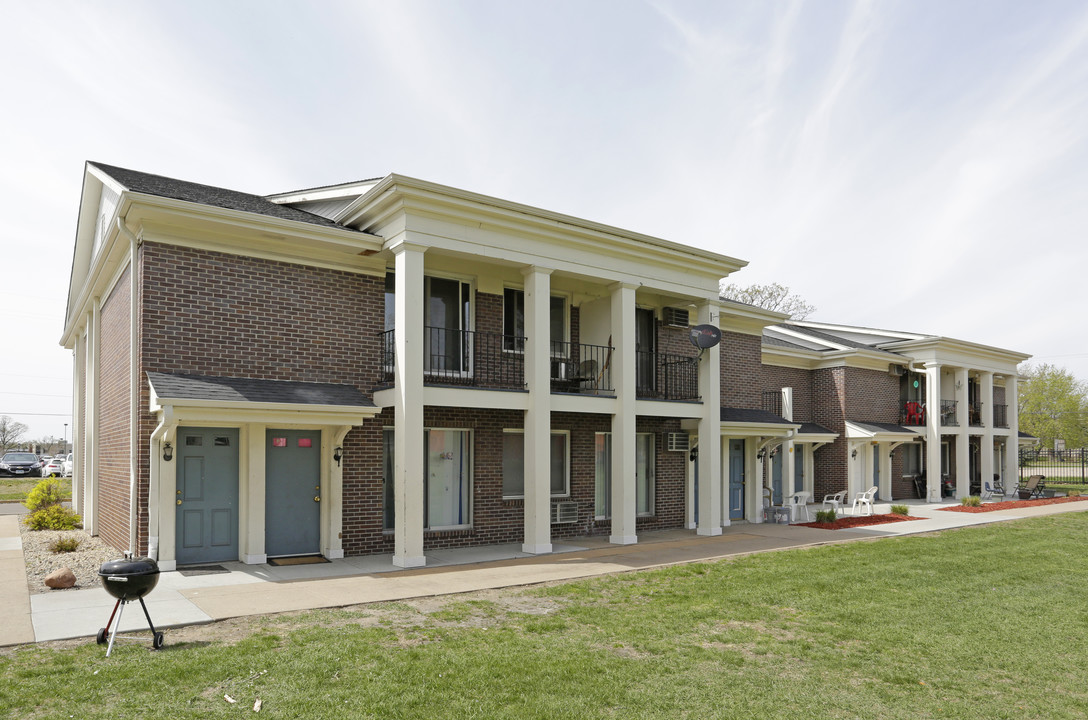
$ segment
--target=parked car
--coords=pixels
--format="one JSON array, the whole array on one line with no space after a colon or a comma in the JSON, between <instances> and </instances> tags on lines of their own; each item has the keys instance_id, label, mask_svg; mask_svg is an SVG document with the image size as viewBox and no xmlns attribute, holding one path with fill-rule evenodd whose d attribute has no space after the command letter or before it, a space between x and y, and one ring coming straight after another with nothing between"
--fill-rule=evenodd
<instances>
[{"instance_id":1,"label":"parked car","mask_svg":"<svg viewBox=\"0 0 1088 720\"><path fill-rule=\"evenodd\" d=\"M45 460L41 468L41 477L47 477L60 476L64 474L64 461L59 457L56 457Z\"/></svg>"},{"instance_id":2,"label":"parked car","mask_svg":"<svg viewBox=\"0 0 1088 720\"><path fill-rule=\"evenodd\" d=\"M11 476L40 476L42 463L35 454L28 452L7 452L0 459L0 474Z\"/></svg>"},{"instance_id":3,"label":"parked car","mask_svg":"<svg viewBox=\"0 0 1088 720\"><path fill-rule=\"evenodd\" d=\"M63 462L64 472L64 476L68 477L72 476L74 463L73 460L73 453L68 453Z\"/></svg>"}]
</instances>

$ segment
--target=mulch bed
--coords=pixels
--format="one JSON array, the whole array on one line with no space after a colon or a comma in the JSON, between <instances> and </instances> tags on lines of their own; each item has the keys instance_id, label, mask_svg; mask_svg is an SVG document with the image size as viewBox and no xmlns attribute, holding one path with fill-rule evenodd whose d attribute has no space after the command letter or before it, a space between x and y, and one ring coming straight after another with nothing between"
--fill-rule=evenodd
<instances>
[{"instance_id":1,"label":"mulch bed","mask_svg":"<svg viewBox=\"0 0 1088 720\"><path fill-rule=\"evenodd\" d=\"M1023 508L1088 500L1088 497L1075 496L1077 497L1067 497L1045 498L1029 500L1005 501L984 504L978 507L960 506L941 508L942 511L947 511L971 513L980 513L1011 509Z\"/></svg>"},{"instance_id":2,"label":"mulch bed","mask_svg":"<svg viewBox=\"0 0 1088 720\"><path fill-rule=\"evenodd\" d=\"M796 525L821 529L833 530L862 527L889 523L925 519L917 517L892 514L878 514L880 515L840 517L831 523L823 522L797 523Z\"/></svg>"}]
</instances>

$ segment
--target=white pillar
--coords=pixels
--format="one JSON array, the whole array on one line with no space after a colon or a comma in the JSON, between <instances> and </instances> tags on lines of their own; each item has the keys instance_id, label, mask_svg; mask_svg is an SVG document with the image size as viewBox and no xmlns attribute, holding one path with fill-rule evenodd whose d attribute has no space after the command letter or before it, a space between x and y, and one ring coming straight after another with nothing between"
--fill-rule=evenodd
<instances>
[{"instance_id":1,"label":"white pillar","mask_svg":"<svg viewBox=\"0 0 1088 720\"><path fill-rule=\"evenodd\" d=\"M423 550L423 514L424 462L425 452L420 451L424 436L423 406L424 304L424 247L402 242L391 248L395 256L395 372L394 412L395 450L394 488L395 522L393 565L406 568L423 566L426 562Z\"/></svg>"},{"instance_id":2,"label":"white pillar","mask_svg":"<svg viewBox=\"0 0 1088 720\"><path fill-rule=\"evenodd\" d=\"M980 490L985 487L984 483L993 484L994 468L994 431L993 372L983 372L980 376L981 420L983 427L980 442L980 456L979 460L980 478Z\"/></svg>"},{"instance_id":3,"label":"white pillar","mask_svg":"<svg viewBox=\"0 0 1088 720\"><path fill-rule=\"evenodd\" d=\"M926 377L926 453L925 462L927 502L941 502L941 438L942 434L941 401L941 365L934 363L925 365Z\"/></svg>"},{"instance_id":4,"label":"white pillar","mask_svg":"<svg viewBox=\"0 0 1088 720\"><path fill-rule=\"evenodd\" d=\"M790 439L784 440L781 451L783 453L782 468L783 495L784 500L794 492L796 457L795 452L801 448L796 445L791 435ZM786 420L793 422L793 387L783 387L781 391L782 417Z\"/></svg>"},{"instance_id":5,"label":"white pillar","mask_svg":"<svg viewBox=\"0 0 1088 720\"><path fill-rule=\"evenodd\" d=\"M699 473L696 481L699 485L699 507L697 534L709 536L720 535L722 523L721 447L720 398L720 344L702 352L699 364L699 385L702 402L702 411L699 421L699 436L706 440L706 452L699 457ZM719 305L707 302L697 309L699 324L719 325Z\"/></svg>"},{"instance_id":6,"label":"white pillar","mask_svg":"<svg viewBox=\"0 0 1088 720\"><path fill-rule=\"evenodd\" d=\"M524 302L525 314L525 378L529 394L524 424L524 552L536 554L550 553L552 549L550 530L551 427L550 418L551 407L550 368L551 357L550 322L550 270L533 266L523 271L525 278Z\"/></svg>"},{"instance_id":7,"label":"white pillar","mask_svg":"<svg viewBox=\"0 0 1088 720\"><path fill-rule=\"evenodd\" d=\"M955 392L957 404L956 415L958 424L956 430L956 498L961 499L967 497L970 493L969 452L970 418L968 402L968 394L969 378L967 369L962 367L955 370Z\"/></svg>"},{"instance_id":8,"label":"white pillar","mask_svg":"<svg viewBox=\"0 0 1088 720\"><path fill-rule=\"evenodd\" d=\"M1018 376L1014 373L1007 376L1005 381L1008 428L1009 433L1006 445L1006 475L1003 479L1003 484L1006 494L1011 494L1016 481L1019 477L1019 459L1018 398Z\"/></svg>"},{"instance_id":9,"label":"white pillar","mask_svg":"<svg viewBox=\"0 0 1088 720\"><path fill-rule=\"evenodd\" d=\"M83 507L84 492L81 484L84 474L79 464L83 456L83 409L85 400L83 379L86 366L86 338L84 332L81 328L76 334L76 340L73 352L73 384L72 407L72 509L81 516L84 512Z\"/></svg>"},{"instance_id":10,"label":"white pillar","mask_svg":"<svg viewBox=\"0 0 1088 720\"><path fill-rule=\"evenodd\" d=\"M632 544L637 542L636 525L636 449L635 445L636 425L636 360L635 285L617 283L611 287L611 324L613 337L612 372L616 395L616 411L612 419L612 527L610 542L617 544Z\"/></svg>"},{"instance_id":11,"label":"white pillar","mask_svg":"<svg viewBox=\"0 0 1088 720\"><path fill-rule=\"evenodd\" d=\"M339 464L334 460L335 448L342 447L345 438L352 426L336 426L322 429L322 477L327 479L327 487L322 490L321 512L322 516L323 555L329 559L339 559L344 557L342 538L343 522L343 457Z\"/></svg>"}]
</instances>

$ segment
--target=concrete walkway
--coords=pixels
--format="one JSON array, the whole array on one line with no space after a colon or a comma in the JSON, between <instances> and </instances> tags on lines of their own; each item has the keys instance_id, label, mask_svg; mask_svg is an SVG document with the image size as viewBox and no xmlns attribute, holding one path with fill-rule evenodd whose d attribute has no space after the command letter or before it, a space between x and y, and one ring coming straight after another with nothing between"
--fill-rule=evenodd
<instances>
[{"instance_id":1,"label":"concrete walkway","mask_svg":"<svg viewBox=\"0 0 1088 720\"><path fill-rule=\"evenodd\" d=\"M738 524L725 529L720 537L700 537L685 529L642 534L637 545L610 545L605 537L578 538L555 546L553 555L533 556L520 552L520 544L429 552L427 568L395 570L388 555L341 559L329 563L281 567L222 562L223 572L187 576L179 572L163 572L156 588L145 601L157 629L209 622L234 617L457 593L580 578L682 563L713 560L742 554L926 532L1064 512L1088 511L1088 501L976 514L939 511L945 505L909 503L911 514L922 520L836 531L775 524ZM16 517L0 517L0 606L6 610L7 621L0 629L0 645L92 636L105 624L116 601L101 587L28 595ZM126 606L121 631L147 630L146 623L138 604ZM877 503L875 513L889 512L890 504Z\"/></svg>"}]
</instances>

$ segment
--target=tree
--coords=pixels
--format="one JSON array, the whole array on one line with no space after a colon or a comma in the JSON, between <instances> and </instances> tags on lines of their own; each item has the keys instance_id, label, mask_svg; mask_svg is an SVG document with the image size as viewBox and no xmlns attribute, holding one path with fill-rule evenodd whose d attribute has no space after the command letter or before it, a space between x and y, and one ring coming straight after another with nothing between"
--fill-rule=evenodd
<instances>
[{"instance_id":1,"label":"tree","mask_svg":"<svg viewBox=\"0 0 1088 720\"><path fill-rule=\"evenodd\" d=\"M723 285L720 292L723 297L770 310L789 314L791 319L803 320L816 311L816 307L809 304L796 294L791 295L788 287L775 283L764 285L755 284L745 287L734 284Z\"/></svg>"},{"instance_id":2,"label":"tree","mask_svg":"<svg viewBox=\"0 0 1088 720\"><path fill-rule=\"evenodd\" d=\"M9 415L0 416L0 450L5 451L9 448L15 446L21 442L24 435L29 428L26 424L13 420Z\"/></svg>"},{"instance_id":3,"label":"tree","mask_svg":"<svg viewBox=\"0 0 1088 720\"><path fill-rule=\"evenodd\" d=\"M1046 364L1036 366L1026 365L1019 369L1020 376L1027 378L1018 385L1019 429L1037 437L1044 447L1054 449L1054 439L1064 439L1068 448L1084 447L1088 442L1088 385L1078 380L1064 368Z\"/></svg>"}]
</instances>

